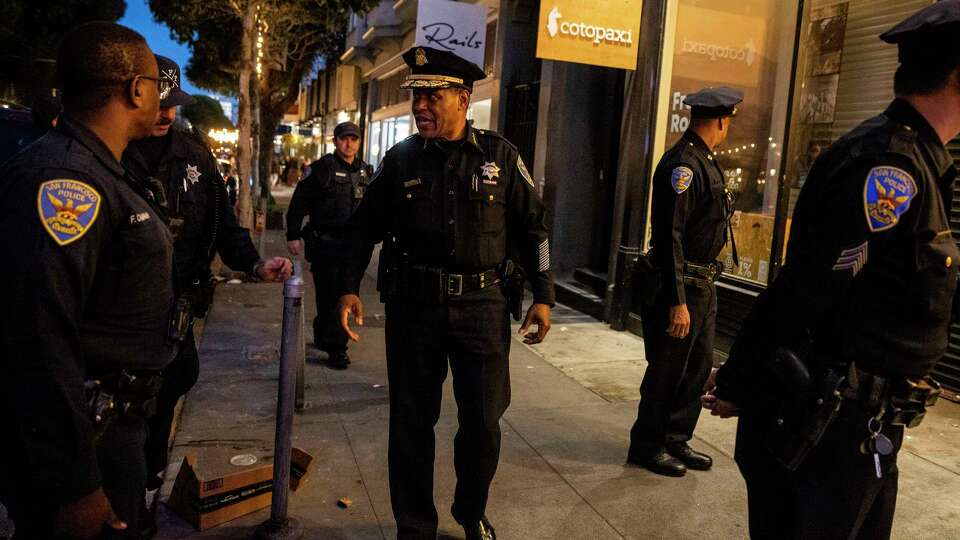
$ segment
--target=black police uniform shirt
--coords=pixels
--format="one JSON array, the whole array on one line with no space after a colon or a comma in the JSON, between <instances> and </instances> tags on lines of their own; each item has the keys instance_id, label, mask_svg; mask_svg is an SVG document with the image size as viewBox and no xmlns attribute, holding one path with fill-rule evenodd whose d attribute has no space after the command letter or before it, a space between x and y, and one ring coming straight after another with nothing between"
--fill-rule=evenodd
<instances>
[{"instance_id":1,"label":"black police uniform shirt","mask_svg":"<svg viewBox=\"0 0 960 540\"><path fill-rule=\"evenodd\" d=\"M173 359L177 349L166 340L172 301L172 237L155 209L138 193L139 188L94 133L65 116L58 126L6 164L0 172L0 247L9 255L0 272L4 287L0 357L5 450L16 455L13 462L4 460L3 467L16 463L30 471L27 497L35 497L38 505L74 500L94 490L100 483L91 424L84 406L83 380L130 370L161 369Z\"/></svg>"},{"instance_id":2,"label":"black police uniform shirt","mask_svg":"<svg viewBox=\"0 0 960 540\"><path fill-rule=\"evenodd\" d=\"M176 128L171 128L166 136L149 138L131 143L123 157L124 164L139 176L156 178L164 190L166 201L165 215L175 239L175 272L178 291L208 277L210 264L215 254L219 254L228 267L251 274L260 257L250 238L249 231L240 226L230 204L225 185L211 151L201 140Z\"/></svg>"},{"instance_id":3,"label":"black police uniform shirt","mask_svg":"<svg viewBox=\"0 0 960 540\"><path fill-rule=\"evenodd\" d=\"M661 274L662 292L670 306L685 304L686 300L683 278L684 262L709 264L715 261L726 241L726 225L731 213L723 172L713 153L695 132L687 130L678 142L665 153L656 168L653 180L652 211L652 248L655 262Z\"/></svg>"},{"instance_id":4,"label":"black police uniform shirt","mask_svg":"<svg viewBox=\"0 0 960 540\"><path fill-rule=\"evenodd\" d=\"M854 361L860 369L877 375L918 377L928 374L946 351L960 253L952 236L948 216L956 172L952 158L927 120L904 100L895 100L882 114L866 121L836 142L816 160L796 204L785 265L773 284L761 295L718 378L718 396L740 403L748 400L757 362L770 357L777 346L791 346L802 351L811 342L814 352L839 363Z\"/></svg>"},{"instance_id":5,"label":"black police uniform shirt","mask_svg":"<svg viewBox=\"0 0 960 540\"><path fill-rule=\"evenodd\" d=\"M440 267L452 272L476 272L496 267L510 257L523 267L531 284L535 303L554 305L554 291L550 268L548 231L544 221L544 206L516 148L496 132L474 129L468 122L465 138L458 141L428 140L416 134L395 145L386 154L349 226L354 250L346 274L346 293L357 294L373 245L390 235L396 238L398 249L408 254L409 263Z\"/></svg>"},{"instance_id":6,"label":"black police uniform shirt","mask_svg":"<svg viewBox=\"0 0 960 540\"><path fill-rule=\"evenodd\" d=\"M315 240L311 236L315 234L326 238L328 243L334 243L333 250L327 249L323 253L328 256L347 255L342 245L344 226L362 199L372 172L371 167L358 158L349 164L333 152L310 164L303 179L298 183L287 212L287 241L297 240L306 235L308 242ZM303 222L305 216L309 216L309 222L304 229Z\"/></svg>"}]
</instances>

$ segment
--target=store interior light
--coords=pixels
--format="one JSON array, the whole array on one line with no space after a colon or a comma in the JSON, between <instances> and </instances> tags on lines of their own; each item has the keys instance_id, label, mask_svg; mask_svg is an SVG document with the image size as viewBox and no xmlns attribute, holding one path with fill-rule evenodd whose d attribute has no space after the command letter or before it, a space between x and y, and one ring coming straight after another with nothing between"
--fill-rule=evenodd
<instances>
[{"instance_id":1,"label":"store interior light","mask_svg":"<svg viewBox=\"0 0 960 540\"><path fill-rule=\"evenodd\" d=\"M236 144L239 137L239 132L235 129L216 129L208 131L208 136L215 141L221 144Z\"/></svg>"}]
</instances>

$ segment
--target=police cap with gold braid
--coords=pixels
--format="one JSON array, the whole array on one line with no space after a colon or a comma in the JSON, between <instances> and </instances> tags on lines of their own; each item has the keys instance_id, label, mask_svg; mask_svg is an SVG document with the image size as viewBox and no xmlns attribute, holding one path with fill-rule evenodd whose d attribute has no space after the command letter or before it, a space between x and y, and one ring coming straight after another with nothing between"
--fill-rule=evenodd
<instances>
[{"instance_id":1,"label":"police cap with gold braid","mask_svg":"<svg viewBox=\"0 0 960 540\"><path fill-rule=\"evenodd\" d=\"M438 89L454 87L461 87L471 91L475 81L486 78L485 72L475 64L451 52L434 48L417 46L410 49L403 54L403 59L411 69L411 73L401 85L401 89Z\"/></svg>"}]
</instances>

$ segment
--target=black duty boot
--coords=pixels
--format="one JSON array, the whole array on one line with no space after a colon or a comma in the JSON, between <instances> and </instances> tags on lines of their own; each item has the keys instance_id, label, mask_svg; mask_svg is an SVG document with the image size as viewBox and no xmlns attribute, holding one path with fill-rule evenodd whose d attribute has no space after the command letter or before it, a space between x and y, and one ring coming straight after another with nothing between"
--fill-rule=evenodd
<instances>
[{"instance_id":1,"label":"black duty boot","mask_svg":"<svg viewBox=\"0 0 960 540\"><path fill-rule=\"evenodd\" d=\"M466 540L496 540L495 530L485 516L478 522L471 525L464 525L465 537Z\"/></svg>"},{"instance_id":2,"label":"black duty boot","mask_svg":"<svg viewBox=\"0 0 960 540\"><path fill-rule=\"evenodd\" d=\"M668 444L666 448L669 454L683 462L687 468L694 470L709 470L713 462L711 457L703 453L698 452L694 450L685 442Z\"/></svg>"},{"instance_id":3,"label":"black duty boot","mask_svg":"<svg viewBox=\"0 0 960 540\"><path fill-rule=\"evenodd\" d=\"M628 456L628 463L645 468L658 474L674 477L682 477L686 472L687 468L682 461L670 455L666 450L661 448L661 449L647 456Z\"/></svg>"},{"instance_id":4,"label":"black duty boot","mask_svg":"<svg viewBox=\"0 0 960 540\"><path fill-rule=\"evenodd\" d=\"M345 351L340 353L331 353L329 356L328 364L330 368L338 370L342 370L347 369L351 362L347 353Z\"/></svg>"},{"instance_id":5,"label":"black duty boot","mask_svg":"<svg viewBox=\"0 0 960 540\"><path fill-rule=\"evenodd\" d=\"M139 511L138 520L139 540L149 540L154 538L158 533L158 529L156 521L156 500L153 505L147 506L145 497L141 503L141 507Z\"/></svg>"}]
</instances>

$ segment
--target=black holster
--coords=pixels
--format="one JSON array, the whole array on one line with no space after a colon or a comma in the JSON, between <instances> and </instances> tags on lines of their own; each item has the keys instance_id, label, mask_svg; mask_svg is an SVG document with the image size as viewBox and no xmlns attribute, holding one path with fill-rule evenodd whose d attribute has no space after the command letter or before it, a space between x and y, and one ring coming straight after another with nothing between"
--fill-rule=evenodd
<instances>
[{"instance_id":1,"label":"black holster","mask_svg":"<svg viewBox=\"0 0 960 540\"><path fill-rule=\"evenodd\" d=\"M791 349L780 347L775 352L770 364L771 377L778 390L772 393L772 401L763 413L763 445L788 470L794 471L801 465L808 454L819 442L838 414L843 398L841 390L847 375L842 369L812 365L808 354L806 360L802 359Z\"/></svg>"},{"instance_id":2,"label":"black holster","mask_svg":"<svg viewBox=\"0 0 960 540\"><path fill-rule=\"evenodd\" d=\"M661 277L653 261L652 254L648 253L640 253L635 261L633 277L633 290L634 304L642 306L651 306L653 305L662 286Z\"/></svg>"},{"instance_id":3,"label":"black holster","mask_svg":"<svg viewBox=\"0 0 960 540\"><path fill-rule=\"evenodd\" d=\"M522 267L508 258L499 269L504 292L511 315L515 321L521 321L523 315L522 311L522 307L524 295L524 285L526 278L526 274Z\"/></svg>"}]
</instances>

